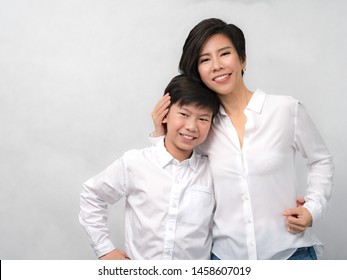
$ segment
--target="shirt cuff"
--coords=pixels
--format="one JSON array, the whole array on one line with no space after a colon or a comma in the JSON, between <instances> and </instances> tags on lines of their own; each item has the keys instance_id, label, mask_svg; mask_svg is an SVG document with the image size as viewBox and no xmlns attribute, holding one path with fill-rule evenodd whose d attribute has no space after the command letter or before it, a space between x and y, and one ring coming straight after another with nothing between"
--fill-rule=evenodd
<instances>
[{"instance_id":1,"label":"shirt cuff","mask_svg":"<svg viewBox=\"0 0 347 280\"><path fill-rule=\"evenodd\" d=\"M108 239L106 240L100 244L93 246L93 248L98 258L99 258L104 255L115 249L117 249L116 248L113 243L109 240Z\"/></svg>"},{"instance_id":2,"label":"shirt cuff","mask_svg":"<svg viewBox=\"0 0 347 280\"><path fill-rule=\"evenodd\" d=\"M311 201L305 202L305 205L302 207L304 207L309 211L312 216L312 224L321 218L322 214L321 210L320 212L320 207L317 206L315 202Z\"/></svg>"},{"instance_id":3,"label":"shirt cuff","mask_svg":"<svg viewBox=\"0 0 347 280\"><path fill-rule=\"evenodd\" d=\"M165 135L159 136L153 136L154 131L153 133L152 131L149 135L149 139L151 144L154 145L158 143L160 141L165 137Z\"/></svg>"}]
</instances>

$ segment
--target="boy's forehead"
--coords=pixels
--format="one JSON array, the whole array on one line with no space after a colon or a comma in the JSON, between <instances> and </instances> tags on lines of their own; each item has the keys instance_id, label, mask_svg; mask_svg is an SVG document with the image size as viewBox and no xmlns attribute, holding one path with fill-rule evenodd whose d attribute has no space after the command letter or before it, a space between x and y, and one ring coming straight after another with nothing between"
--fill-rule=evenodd
<instances>
[{"instance_id":1,"label":"boy's forehead","mask_svg":"<svg viewBox=\"0 0 347 280\"><path fill-rule=\"evenodd\" d=\"M182 104L181 104L176 103L172 105L176 105L179 108L184 110L193 111L203 114L212 114L213 112L212 108L206 106L202 106L196 103Z\"/></svg>"}]
</instances>

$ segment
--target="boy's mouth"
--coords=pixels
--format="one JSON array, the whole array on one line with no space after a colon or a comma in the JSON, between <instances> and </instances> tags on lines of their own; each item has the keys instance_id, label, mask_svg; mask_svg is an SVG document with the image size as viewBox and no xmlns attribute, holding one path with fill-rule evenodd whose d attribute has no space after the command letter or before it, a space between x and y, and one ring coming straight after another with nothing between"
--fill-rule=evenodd
<instances>
[{"instance_id":1,"label":"boy's mouth","mask_svg":"<svg viewBox=\"0 0 347 280\"><path fill-rule=\"evenodd\" d=\"M196 137L189 135L181 133L179 133L179 135L188 140L193 140L197 138L198 137Z\"/></svg>"}]
</instances>

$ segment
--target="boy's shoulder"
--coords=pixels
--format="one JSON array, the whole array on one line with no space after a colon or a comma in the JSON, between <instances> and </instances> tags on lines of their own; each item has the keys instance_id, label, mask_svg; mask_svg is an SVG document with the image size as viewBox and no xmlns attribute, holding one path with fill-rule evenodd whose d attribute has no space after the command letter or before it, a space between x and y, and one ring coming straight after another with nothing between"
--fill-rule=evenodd
<instances>
[{"instance_id":1,"label":"boy's shoulder","mask_svg":"<svg viewBox=\"0 0 347 280\"><path fill-rule=\"evenodd\" d=\"M149 146L149 147L135 149L131 149L125 152L124 153L122 157L126 159L135 159L133 160L139 159L142 157L147 155L147 156L154 153L154 148L153 146Z\"/></svg>"},{"instance_id":2,"label":"boy's shoulder","mask_svg":"<svg viewBox=\"0 0 347 280\"><path fill-rule=\"evenodd\" d=\"M203 153L200 149L195 149L197 150L194 150L196 157L200 160L204 161L208 161L209 159L207 154Z\"/></svg>"},{"instance_id":3,"label":"boy's shoulder","mask_svg":"<svg viewBox=\"0 0 347 280\"><path fill-rule=\"evenodd\" d=\"M207 155L204 153L199 150L201 149L196 149L198 150L194 150L194 155L196 164L198 164L198 166L206 166L208 165L209 167L209 159L208 155Z\"/></svg>"}]
</instances>

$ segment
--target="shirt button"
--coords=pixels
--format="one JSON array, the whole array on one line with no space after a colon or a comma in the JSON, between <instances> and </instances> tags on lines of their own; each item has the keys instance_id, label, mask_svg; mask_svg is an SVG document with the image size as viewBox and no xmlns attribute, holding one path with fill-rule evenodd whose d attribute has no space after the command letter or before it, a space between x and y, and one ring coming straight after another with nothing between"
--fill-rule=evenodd
<instances>
[{"instance_id":1,"label":"shirt button","mask_svg":"<svg viewBox=\"0 0 347 280\"><path fill-rule=\"evenodd\" d=\"M177 206L177 204L176 203L172 203L172 207L176 208Z\"/></svg>"}]
</instances>

